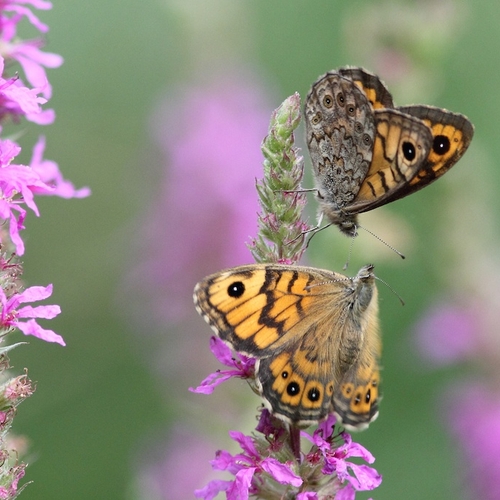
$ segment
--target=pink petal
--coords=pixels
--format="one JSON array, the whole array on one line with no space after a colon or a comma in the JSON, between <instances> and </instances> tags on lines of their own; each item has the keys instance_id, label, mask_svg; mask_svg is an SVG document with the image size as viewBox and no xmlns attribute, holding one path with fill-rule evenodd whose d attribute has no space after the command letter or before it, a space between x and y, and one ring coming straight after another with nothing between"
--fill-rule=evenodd
<instances>
[{"instance_id":1,"label":"pink petal","mask_svg":"<svg viewBox=\"0 0 500 500\"><path fill-rule=\"evenodd\" d=\"M18 295L18 303L34 302L38 301L43 300L51 296L53 290L53 286L54 285L50 284L45 287L41 286L33 286L28 288Z\"/></svg>"},{"instance_id":2,"label":"pink petal","mask_svg":"<svg viewBox=\"0 0 500 500\"><path fill-rule=\"evenodd\" d=\"M371 490L376 488L380 485L382 481L382 477L376 470L369 466L364 464L361 465L350 463L348 465L354 473L356 477L350 476L349 482L358 490L362 491Z\"/></svg>"},{"instance_id":3,"label":"pink petal","mask_svg":"<svg viewBox=\"0 0 500 500\"><path fill-rule=\"evenodd\" d=\"M351 484L347 483L346 486L338 491L335 496L335 500L355 500L355 496L356 494L354 489Z\"/></svg>"},{"instance_id":4,"label":"pink petal","mask_svg":"<svg viewBox=\"0 0 500 500\"><path fill-rule=\"evenodd\" d=\"M26 322L19 322L16 326L26 335L31 335L46 341L58 343L63 346L66 345L62 337L51 330L44 329L38 325L34 319L32 319Z\"/></svg>"},{"instance_id":5,"label":"pink petal","mask_svg":"<svg viewBox=\"0 0 500 500\"><path fill-rule=\"evenodd\" d=\"M200 385L195 388L189 388L189 391L194 393L207 394L207 395L212 394L215 388L219 385L233 377L239 373L232 371L219 371L209 375L202 381Z\"/></svg>"},{"instance_id":6,"label":"pink petal","mask_svg":"<svg viewBox=\"0 0 500 500\"><path fill-rule=\"evenodd\" d=\"M47 109L42 111L31 113L26 113L25 115L27 120L39 125L47 125L52 124L55 120L55 111L52 109Z\"/></svg>"},{"instance_id":7,"label":"pink petal","mask_svg":"<svg viewBox=\"0 0 500 500\"><path fill-rule=\"evenodd\" d=\"M57 305L48 305L46 306L35 306L37 307L30 306L26 306L18 310L17 314L18 318L37 318L52 319L61 313L61 308Z\"/></svg>"},{"instance_id":8,"label":"pink petal","mask_svg":"<svg viewBox=\"0 0 500 500\"><path fill-rule=\"evenodd\" d=\"M302 492L297 495L297 500L318 500L318 498L317 493L313 492Z\"/></svg>"},{"instance_id":9,"label":"pink petal","mask_svg":"<svg viewBox=\"0 0 500 500\"><path fill-rule=\"evenodd\" d=\"M251 457L255 458L260 456L255 446L251 437L245 436L242 432L236 431L229 431L230 437L238 443L242 449L244 451Z\"/></svg>"},{"instance_id":10,"label":"pink petal","mask_svg":"<svg viewBox=\"0 0 500 500\"><path fill-rule=\"evenodd\" d=\"M195 490L194 493L195 498L201 498L205 500L212 500L216 497L218 493L222 491L226 491L230 488L233 483L233 481L214 480L209 482L207 486L201 489Z\"/></svg>"},{"instance_id":11,"label":"pink petal","mask_svg":"<svg viewBox=\"0 0 500 500\"><path fill-rule=\"evenodd\" d=\"M234 481L230 488L227 491L227 500L248 500L249 496L249 490L256 468L249 468L247 469L243 469L237 473Z\"/></svg>"},{"instance_id":12,"label":"pink petal","mask_svg":"<svg viewBox=\"0 0 500 500\"><path fill-rule=\"evenodd\" d=\"M272 458L268 458L263 460L261 464L262 469L269 473L275 480L282 484L289 484L293 486L298 487L302 485L303 481L300 477L293 473L287 465L281 463L277 460Z\"/></svg>"}]
</instances>

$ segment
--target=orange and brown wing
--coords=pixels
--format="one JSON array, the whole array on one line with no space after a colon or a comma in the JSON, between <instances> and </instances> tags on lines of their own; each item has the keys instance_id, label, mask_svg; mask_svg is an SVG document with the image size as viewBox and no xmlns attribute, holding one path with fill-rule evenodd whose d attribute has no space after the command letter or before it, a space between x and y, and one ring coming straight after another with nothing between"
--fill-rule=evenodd
<instances>
[{"instance_id":1,"label":"orange and brown wing","mask_svg":"<svg viewBox=\"0 0 500 500\"><path fill-rule=\"evenodd\" d=\"M374 111L376 131L372 162L356 197L349 205L343 208L344 212L351 214L355 214L371 210L399 198L426 163L432 147L433 138L429 127L421 120L396 110L384 109Z\"/></svg>"},{"instance_id":2,"label":"orange and brown wing","mask_svg":"<svg viewBox=\"0 0 500 500\"><path fill-rule=\"evenodd\" d=\"M387 88L380 78L367 70L357 67L346 67L338 69L338 73L342 76L351 80L364 92L373 108L375 109L388 108L393 108L394 106L392 96Z\"/></svg>"}]
</instances>

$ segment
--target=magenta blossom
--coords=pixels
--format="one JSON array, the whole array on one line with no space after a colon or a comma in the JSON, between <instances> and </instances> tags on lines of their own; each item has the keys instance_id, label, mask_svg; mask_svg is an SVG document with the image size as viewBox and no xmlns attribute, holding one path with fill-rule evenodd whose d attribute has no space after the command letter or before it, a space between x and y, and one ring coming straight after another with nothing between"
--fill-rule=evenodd
<instances>
[{"instance_id":1,"label":"magenta blossom","mask_svg":"<svg viewBox=\"0 0 500 500\"><path fill-rule=\"evenodd\" d=\"M42 113L41 105L45 103L46 99L38 96L39 89L30 89L21 85L17 77L13 77L9 79L0 78L0 118L10 115L15 118L19 116L24 116L31 121L36 121L35 115ZM3 73L4 60L0 56L0 71Z\"/></svg>"},{"instance_id":2,"label":"magenta blossom","mask_svg":"<svg viewBox=\"0 0 500 500\"><path fill-rule=\"evenodd\" d=\"M49 297L52 293L52 285L48 285L47 287L35 286L28 288L22 292L13 294L11 297L7 298L3 289L0 287L0 302L1 306L0 317L0 326L8 330L12 328L17 328L22 331L25 335L32 335L48 342L55 342L65 346L63 338L51 330L44 329L37 323L35 318L40 318L51 319L58 315L61 311L59 305L29 306L19 307L21 304L43 300ZM27 321L19 321L22 319L27 319Z\"/></svg>"},{"instance_id":3,"label":"magenta blossom","mask_svg":"<svg viewBox=\"0 0 500 500\"><path fill-rule=\"evenodd\" d=\"M352 441L351 436L345 432L340 433L339 437L343 440L343 444L339 445L333 439L335 418L332 414L326 421L320 424L312 437L307 432L302 432L301 436L312 442L318 448L307 455L305 459L313 463L317 463L320 457L323 461L322 473L327 476L335 474L341 483L347 482L344 488L338 492L335 498L345 500L355 499L355 491L373 490L381 484L382 477L376 470L364 464L360 465L351 462L346 459L353 457L361 458L370 464L375 460L372 454L361 445Z\"/></svg>"},{"instance_id":4,"label":"magenta blossom","mask_svg":"<svg viewBox=\"0 0 500 500\"><path fill-rule=\"evenodd\" d=\"M259 207L255 194L254 181L261 171L262 158L259 146L266 131L270 109L266 104L266 92L252 75L240 70L234 73L228 72L221 76L204 75L202 85L186 86L173 97L173 91L168 92L169 98L160 105L152 123L157 144L165 158L156 163L163 169L159 176L159 182L150 207L141 224L139 241L153 241L152 245L139 247L139 257L130 279L134 297L141 294L142 300L137 314L161 324L185 321L191 312L191 305L186 299L191 296L191 285L205 275L218 269L248 262L251 255L244 242L257 230L255 215Z\"/></svg>"},{"instance_id":5,"label":"magenta blossom","mask_svg":"<svg viewBox=\"0 0 500 500\"><path fill-rule=\"evenodd\" d=\"M19 235L19 231L24 229L24 221L26 214L26 210L20 205L24 202L38 217L39 212L34 200L33 189L36 188L40 189L51 190L51 187L42 182L38 175L28 166L11 164L12 159L21 151L18 145L8 140L0 140L0 219L9 220L9 227L11 240L15 246L18 255L23 255L24 251L24 244Z\"/></svg>"},{"instance_id":6,"label":"magenta blossom","mask_svg":"<svg viewBox=\"0 0 500 500\"><path fill-rule=\"evenodd\" d=\"M39 49L40 41L23 41L11 44L3 54L5 58L11 58L19 62L29 83L35 88L41 89L44 97L50 99L52 93L52 89L47 77L44 67L55 68L60 66L63 62L63 58L57 54L43 52Z\"/></svg>"},{"instance_id":7,"label":"magenta blossom","mask_svg":"<svg viewBox=\"0 0 500 500\"><path fill-rule=\"evenodd\" d=\"M43 155L45 148L45 137L41 136L34 148L32 158L30 162L30 166L33 170L46 185L50 186L48 190L44 187L34 186L33 190L34 194L43 195L49 195L58 196L62 198L81 198L89 196L92 193L88 187L76 189L70 181L64 179L59 169L58 165L54 161L43 159Z\"/></svg>"},{"instance_id":8,"label":"magenta blossom","mask_svg":"<svg viewBox=\"0 0 500 500\"><path fill-rule=\"evenodd\" d=\"M210 340L210 348L215 357L222 363L227 366L235 368L232 370L219 370L205 378L198 387L188 389L192 392L196 393L211 394L218 385L233 377L246 378L255 378L255 364L256 360L241 354L233 352L224 342L217 337L212 336Z\"/></svg>"},{"instance_id":9,"label":"magenta blossom","mask_svg":"<svg viewBox=\"0 0 500 500\"><path fill-rule=\"evenodd\" d=\"M254 487L261 482L263 476L267 476L284 485L299 487L303 481L293 470L294 462L282 463L271 457L262 457L254 444L253 438L236 431L231 431L229 436L239 444L243 451L241 454L233 455L223 449L218 451L215 459L211 462L213 469L227 471L234 475L235 479L231 481L215 480L210 482L205 488L195 491L195 497L211 500L221 491L225 491L228 500L247 500L250 494L257 491Z\"/></svg>"},{"instance_id":10,"label":"magenta blossom","mask_svg":"<svg viewBox=\"0 0 500 500\"><path fill-rule=\"evenodd\" d=\"M488 382L480 381L473 381L460 384L453 388L448 388L447 393L448 397L442 399L447 403L443 408L447 418L447 428L451 426L451 430L455 438L455 442L463 454L462 462L464 467L465 481L470 498L485 500L498 500L500 496L500 394L498 388L498 382L492 379Z\"/></svg>"},{"instance_id":11,"label":"magenta blossom","mask_svg":"<svg viewBox=\"0 0 500 500\"><path fill-rule=\"evenodd\" d=\"M313 436L306 433L301 434L314 444L309 453L303 455L302 460L297 461L290 446L287 426L264 409L261 413L257 430L265 436L253 435L249 437L237 432L231 432L230 436L243 448L243 454L233 455L224 450L219 450L212 462L212 469L227 471L234 476L234 480L213 480L204 488L195 491L195 497L211 500L221 491L225 491L228 500L248 499L252 494L255 498L296 498L302 500L319 500L325 498L334 498L338 500L354 500L357 491L372 490L381 484L381 476L369 466L354 464L346 459L353 457L360 457L372 464L374 458L366 449L354 442L348 434L343 433L333 436L334 416L319 425ZM349 474L348 470L352 471L353 475Z\"/></svg>"},{"instance_id":12,"label":"magenta blossom","mask_svg":"<svg viewBox=\"0 0 500 500\"><path fill-rule=\"evenodd\" d=\"M20 151L20 147L14 142L7 140L0 140L0 219L9 221L10 236L18 255L24 255L24 244L19 233L24 227L24 220L26 216L26 211L22 205L23 203L39 217L39 211L34 199L34 194L57 195L65 198L76 197L83 197L90 194L90 190L86 187L76 191L73 184L63 178L56 163L42 158L45 142L42 137L35 146L30 167L11 163L14 158Z\"/></svg>"},{"instance_id":13,"label":"magenta blossom","mask_svg":"<svg viewBox=\"0 0 500 500\"><path fill-rule=\"evenodd\" d=\"M479 350L481 336L479 330L479 320L476 308L466 305L457 305L445 303L439 303L425 313L424 317L420 319L415 328L415 341L419 350L424 358L436 365L447 365L472 358Z\"/></svg>"},{"instance_id":14,"label":"magenta blossom","mask_svg":"<svg viewBox=\"0 0 500 500\"><path fill-rule=\"evenodd\" d=\"M2 32L7 31L11 38L12 25L16 26L22 19L22 17L26 17L30 23L42 33L46 33L48 30L48 26L40 21L37 16L35 16L29 8L24 6L26 4L31 5L37 9L42 10L50 10L52 7L52 3L44 0L2 0L1 5L1 10ZM14 13L9 17L6 13Z\"/></svg>"}]
</instances>

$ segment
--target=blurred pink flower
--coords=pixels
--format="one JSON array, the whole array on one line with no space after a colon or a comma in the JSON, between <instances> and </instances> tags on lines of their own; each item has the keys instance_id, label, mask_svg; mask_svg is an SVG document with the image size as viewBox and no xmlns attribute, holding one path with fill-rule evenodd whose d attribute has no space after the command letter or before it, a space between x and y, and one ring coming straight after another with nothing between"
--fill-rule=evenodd
<instances>
[{"instance_id":1,"label":"blurred pink flower","mask_svg":"<svg viewBox=\"0 0 500 500\"><path fill-rule=\"evenodd\" d=\"M452 394L452 398L446 398L447 404L445 409L447 420L451 425L451 431L455 438L456 446L463 452L463 468L465 476L463 481L470 498L485 500L498 500L500 496L500 395L497 383L489 385L485 382L465 382L447 393Z\"/></svg>"},{"instance_id":2,"label":"blurred pink flower","mask_svg":"<svg viewBox=\"0 0 500 500\"><path fill-rule=\"evenodd\" d=\"M424 358L436 365L447 365L472 358L477 353L479 346L479 326L476 309L469 307L444 303L438 304L429 309L417 323L415 329L415 340L418 349Z\"/></svg>"},{"instance_id":3,"label":"blurred pink flower","mask_svg":"<svg viewBox=\"0 0 500 500\"><path fill-rule=\"evenodd\" d=\"M191 428L189 430L177 424L171 430L169 439L165 442L161 442L155 449L147 448L145 463L138 475L138 485L139 493L138 498L154 498L158 500L184 500L193 497L193 488L202 484L213 475L208 469L207 464L213 456L213 449L215 445L204 435L199 434Z\"/></svg>"},{"instance_id":4,"label":"blurred pink flower","mask_svg":"<svg viewBox=\"0 0 500 500\"><path fill-rule=\"evenodd\" d=\"M191 296L194 283L204 276L221 268L249 262L253 259L245 244L256 231L257 196L255 189L255 178L262 175L261 141L266 134L271 108L266 105L263 88L249 75L230 75L222 76L218 81L188 88L164 101L153 121L153 134L164 155L165 168L158 194L153 199L147 214L143 219L140 240L148 243L140 252L140 263L132 272L131 283L142 290L133 292L146 297L139 312L163 325L167 322L178 322L193 311Z\"/></svg>"}]
</instances>

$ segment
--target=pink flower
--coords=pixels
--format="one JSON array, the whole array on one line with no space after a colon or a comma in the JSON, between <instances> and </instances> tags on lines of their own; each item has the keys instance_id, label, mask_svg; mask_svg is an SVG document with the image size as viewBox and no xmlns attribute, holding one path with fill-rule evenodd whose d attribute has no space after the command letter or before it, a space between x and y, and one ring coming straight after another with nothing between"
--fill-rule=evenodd
<instances>
[{"instance_id":1,"label":"pink flower","mask_svg":"<svg viewBox=\"0 0 500 500\"><path fill-rule=\"evenodd\" d=\"M443 303L432 307L418 323L415 328L415 339L418 348L424 357L437 365L446 365L472 358L478 351L480 343L480 330L477 312L477 308Z\"/></svg>"},{"instance_id":2,"label":"pink flower","mask_svg":"<svg viewBox=\"0 0 500 500\"><path fill-rule=\"evenodd\" d=\"M155 435L155 445L149 444L142 453L145 464L141 466L138 476L138 490L140 498L151 498L169 500L185 500L193 497L193 490L194 486L205 483L213 474L206 465L213 456L213 442L208 438L191 427L179 424L173 426L169 433L168 438L164 440Z\"/></svg>"},{"instance_id":3,"label":"pink flower","mask_svg":"<svg viewBox=\"0 0 500 500\"><path fill-rule=\"evenodd\" d=\"M211 394L214 390L216 386L233 377L246 378L255 378L255 364L256 360L233 351L221 340L217 337L212 336L210 340L210 348L212 352L219 361L227 366L233 367L233 370L219 370L205 378L198 387L188 389L192 392L196 393Z\"/></svg>"},{"instance_id":4,"label":"pink flower","mask_svg":"<svg viewBox=\"0 0 500 500\"><path fill-rule=\"evenodd\" d=\"M58 315L61 311L59 305L33 306L18 307L24 303L34 302L48 298L52 293L52 285L48 285L47 287L35 286L29 288L20 293L15 293L11 297L7 298L3 289L0 287L0 326L6 329L17 328L22 331L25 335L32 335L48 342L55 342L65 346L64 339L53 331L42 328L35 320L39 318L51 319ZM27 321L20 321L20 319L27 319Z\"/></svg>"},{"instance_id":5,"label":"pink flower","mask_svg":"<svg viewBox=\"0 0 500 500\"><path fill-rule=\"evenodd\" d=\"M245 500L249 498L249 494L255 491L257 486L262 480L262 476L268 476L281 484L299 487L303 482L301 478L294 473L292 463L283 464L273 457L263 457L254 445L253 438L236 431L231 431L229 436L241 446L243 453L233 455L224 450L219 450L211 463L213 469L227 471L236 477L231 481L213 480L206 487L195 491L195 497L211 500L221 491L226 491L227 500Z\"/></svg>"},{"instance_id":6,"label":"pink flower","mask_svg":"<svg viewBox=\"0 0 500 500\"><path fill-rule=\"evenodd\" d=\"M139 241L150 241L147 246L140 245L138 263L130 279L135 297L139 294L144 298L139 312L162 325L186 319L193 309L190 301L192 285L202 277L221 268L250 262L252 257L244 242L257 230L256 215L259 208L254 186L255 178L261 174L262 158L260 144L267 131L270 109L265 103L264 91L250 74L224 74L219 80L210 82L210 77L203 79L203 85L184 88L175 98L171 97L162 104L153 121L154 135L164 157L158 192L141 224Z\"/></svg>"},{"instance_id":7,"label":"pink flower","mask_svg":"<svg viewBox=\"0 0 500 500\"><path fill-rule=\"evenodd\" d=\"M34 8L46 10L52 7L52 3L36 0L12 1L2 0L0 14L0 38L1 56L9 61L14 60L20 64L28 81L38 92L42 92L45 98L50 99L52 90L46 74L45 68L55 68L60 66L64 60L57 54L41 52L40 48L44 43L43 39L23 40L17 33L18 24L25 18L40 32L45 34L48 30L48 26L40 21L30 8L20 4L31 4ZM39 124L52 123L55 115L51 109L37 115L28 113L26 118Z\"/></svg>"},{"instance_id":8,"label":"pink flower","mask_svg":"<svg viewBox=\"0 0 500 500\"><path fill-rule=\"evenodd\" d=\"M43 159L43 155L45 148L45 137L41 136L34 147L30 166L39 177L42 182L49 186L48 190L45 186L34 186L33 193L40 195L49 195L58 196L64 198L81 198L89 196L92 193L88 187L76 189L70 181L64 179L57 164L53 161Z\"/></svg>"},{"instance_id":9,"label":"pink flower","mask_svg":"<svg viewBox=\"0 0 500 500\"><path fill-rule=\"evenodd\" d=\"M444 399L447 403L444 410L454 436L456 445L462 450L465 480L470 498L485 500L498 500L500 495L500 392L492 379L490 384L483 382L475 382L463 383L456 387L447 391L449 397Z\"/></svg>"},{"instance_id":10,"label":"pink flower","mask_svg":"<svg viewBox=\"0 0 500 500\"><path fill-rule=\"evenodd\" d=\"M42 159L45 141L42 137L35 146L30 167L11 163L14 158L20 151L20 147L14 142L7 140L0 140L0 219L9 221L10 236L18 255L24 255L24 244L19 233L24 227L24 220L26 216L26 210L21 206L23 203L39 217L39 211L34 199L34 194L40 194L60 196L65 198L89 196L90 190L86 188L76 190L73 184L63 178L55 162Z\"/></svg>"},{"instance_id":11,"label":"pink flower","mask_svg":"<svg viewBox=\"0 0 500 500\"><path fill-rule=\"evenodd\" d=\"M11 164L12 159L19 153L20 149L18 145L8 140L0 140L0 219L9 220L9 227L11 240L15 246L18 255L23 255L24 251L24 244L19 235L19 231L24 229L24 220L26 215L26 211L20 204L25 203L38 216L39 212L34 200L33 189L51 190L51 187L42 182L38 175L28 166ZM21 198L17 198L20 193Z\"/></svg>"},{"instance_id":12,"label":"pink flower","mask_svg":"<svg viewBox=\"0 0 500 500\"><path fill-rule=\"evenodd\" d=\"M46 99L50 99L52 95L52 88L48 80L44 67L53 68L59 67L63 62L63 58L57 54L43 52L39 49L40 41L24 41L22 42L13 44L3 56L17 60L24 71L27 80L34 88L41 89L43 95Z\"/></svg>"},{"instance_id":13,"label":"pink flower","mask_svg":"<svg viewBox=\"0 0 500 500\"><path fill-rule=\"evenodd\" d=\"M26 17L31 24L41 32L44 33L48 31L48 26L40 21L32 12L30 9L18 4L30 4L37 9L42 10L48 10L52 8L52 3L42 0L2 0L1 5L1 18L3 31L5 31L5 26L9 26L9 24L17 25L22 19L22 17ZM9 18L6 14L8 12L12 12L16 14Z\"/></svg>"},{"instance_id":14,"label":"pink flower","mask_svg":"<svg viewBox=\"0 0 500 500\"><path fill-rule=\"evenodd\" d=\"M41 105L48 101L46 99L37 95L41 89L30 89L24 86L17 77L6 79L0 76L0 120L9 115L15 119L20 116L25 116L28 120L33 121L37 120L36 116L42 113ZM4 60L0 55L0 75L4 73ZM41 121L47 121L44 116Z\"/></svg>"},{"instance_id":15,"label":"pink flower","mask_svg":"<svg viewBox=\"0 0 500 500\"><path fill-rule=\"evenodd\" d=\"M354 498L355 491L361 491L372 490L378 487L382 481L381 475L374 469L364 464L359 465L347 460L348 458L355 457L361 458L370 464L375 460L372 454L360 444L353 442L351 436L345 432L340 433L339 437L345 442L340 445L333 441L333 433L335 417L331 415L327 420L320 424L312 437L307 432L301 432L301 436L312 442L318 448L307 455L306 460L316 464L321 457L323 461L322 473L327 476L335 474L341 483L347 482L344 488L338 492L336 498L347 499Z\"/></svg>"}]
</instances>

